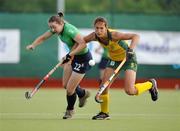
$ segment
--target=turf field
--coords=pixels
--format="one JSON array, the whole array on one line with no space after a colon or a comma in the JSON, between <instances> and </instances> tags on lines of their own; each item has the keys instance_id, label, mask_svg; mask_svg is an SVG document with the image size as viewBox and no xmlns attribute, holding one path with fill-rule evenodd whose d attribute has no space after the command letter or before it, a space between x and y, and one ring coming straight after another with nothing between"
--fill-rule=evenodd
<instances>
[{"instance_id":1,"label":"turf field","mask_svg":"<svg viewBox=\"0 0 180 131\"><path fill-rule=\"evenodd\" d=\"M90 89L92 96L89 100L87 104L84 108L78 108L78 103L76 103L76 113L73 119L69 120L63 120L62 117L65 110L66 105L65 98L65 91L58 89L42 89L30 100L26 100L24 96L24 92L28 89L0 89L0 131L180 131L180 91L170 90L160 90L160 97L158 102L152 102L148 93L146 93L138 97L127 96L122 90L111 90L110 95L111 95L110 112L111 120L95 121L90 118L97 113L98 113L99 109L99 105L95 103L94 98L96 91L91 89Z\"/></svg>"}]
</instances>

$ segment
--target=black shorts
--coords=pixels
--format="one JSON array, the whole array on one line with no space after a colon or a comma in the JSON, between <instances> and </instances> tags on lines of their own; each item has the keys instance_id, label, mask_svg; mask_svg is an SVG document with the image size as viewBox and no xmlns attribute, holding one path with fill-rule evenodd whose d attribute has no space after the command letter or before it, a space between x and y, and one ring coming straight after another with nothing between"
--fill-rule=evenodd
<instances>
[{"instance_id":1,"label":"black shorts","mask_svg":"<svg viewBox=\"0 0 180 131\"><path fill-rule=\"evenodd\" d=\"M100 63L98 65L99 69L105 69L109 60L109 59L102 57Z\"/></svg>"},{"instance_id":2,"label":"black shorts","mask_svg":"<svg viewBox=\"0 0 180 131\"><path fill-rule=\"evenodd\" d=\"M89 60L93 59L92 58L92 56L90 52L88 51L87 53L80 55L75 55L73 61L72 59L71 67L72 65L72 70L75 72L82 74L83 74L87 71L91 69L91 66L89 64Z\"/></svg>"}]
</instances>

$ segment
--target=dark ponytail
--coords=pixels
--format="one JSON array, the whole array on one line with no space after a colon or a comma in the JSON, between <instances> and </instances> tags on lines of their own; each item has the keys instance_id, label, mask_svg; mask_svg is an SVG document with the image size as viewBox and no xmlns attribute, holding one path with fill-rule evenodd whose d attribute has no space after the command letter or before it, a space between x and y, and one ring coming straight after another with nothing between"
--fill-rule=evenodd
<instances>
[{"instance_id":1,"label":"dark ponytail","mask_svg":"<svg viewBox=\"0 0 180 131\"><path fill-rule=\"evenodd\" d=\"M63 22L64 24L64 19L63 18L64 14L62 12L58 12L58 15L52 16L50 17L48 21L49 23L52 22L56 22L60 24Z\"/></svg>"}]
</instances>

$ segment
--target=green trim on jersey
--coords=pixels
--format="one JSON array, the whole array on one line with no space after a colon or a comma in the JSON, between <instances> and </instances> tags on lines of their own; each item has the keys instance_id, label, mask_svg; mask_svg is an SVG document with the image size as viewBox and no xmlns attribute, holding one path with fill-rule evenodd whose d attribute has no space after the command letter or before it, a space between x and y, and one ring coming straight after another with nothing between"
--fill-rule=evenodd
<instances>
[{"instance_id":1,"label":"green trim on jersey","mask_svg":"<svg viewBox=\"0 0 180 131\"><path fill-rule=\"evenodd\" d=\"M103 52L102 57L105 58L109 58L108 51L108 49L103 47Z\"/></svg>"},{"instance_id":2,"label":"green trim on jersey","mask_svg":"<svg viewBox=\"0 0 180 131\"><path fill-rule=\"evenodd\" d=\"M63 42L68 46L69 50L71 50L75 43L74 39L76 36L76 35L80 33L78 29L76 27L69 23L65 23L64 26L63 31L59 34L58 35L58 36L62 42ZM76 55L79 55L84 54L88 52L88 48L87 47L81 51Z\"/></svg>"},{"instance_id":3,"label":"green trim on jersey","mask_svg":"<svg viewBox=\"0 0 180 131\"><path fill-rule=\"evenodd\" d=\"M117 43L125 50L129 49L128 48L128 44L123 40L121 40Z\"/></svg>"}]
</instances>

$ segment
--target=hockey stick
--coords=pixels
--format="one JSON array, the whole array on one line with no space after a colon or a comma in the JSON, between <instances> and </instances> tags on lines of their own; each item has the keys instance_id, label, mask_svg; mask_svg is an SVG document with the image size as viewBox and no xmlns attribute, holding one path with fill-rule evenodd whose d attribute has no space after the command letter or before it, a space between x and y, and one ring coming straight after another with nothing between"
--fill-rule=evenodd
<instances>
[{"instance_id":1,"label":"hockey stick","mask_svg":"<svg viewBox=\"0 0 180 131\"><path fill-rule=\"evenodd\" d=\"M32 98L32 97L39 89L44 82L47 81L47 80L54 72L57 68L63 64L62 62L59 62L53 69L49 71L47 75L45 76L44 77L35 87L30 93L29 91L25 92L25 98L28 99Z\"/></svg>"},{"instance_id":2,"label":"hockey stick","mask_svg":"<svg viewBox=\"0 0 180 131\"><path fill-rule=\"evenodd\" d=\"M95 101L98 103L102 103L104 101L100 100L100 96L102 93L109 85L112 81L113 79L119 71L126 61L126 58L123 59L123 60L119 65L114 71L110 78L101 86L97 93L95 97Z\"/></svg>"}]
</instances>

